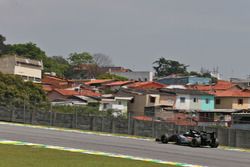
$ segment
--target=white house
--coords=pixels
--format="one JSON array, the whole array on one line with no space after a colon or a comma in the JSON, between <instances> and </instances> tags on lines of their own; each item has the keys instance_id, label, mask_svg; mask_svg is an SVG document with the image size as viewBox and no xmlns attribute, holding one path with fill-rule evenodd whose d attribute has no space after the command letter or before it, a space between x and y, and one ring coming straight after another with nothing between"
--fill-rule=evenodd
<instances>
[{"instance_id":1,"label":"white house","mask_svg":"<svg viewBox=\"0 0 250 167\"><path fill-rule=\"evenodd\" d=\"M128 102L134 97L114 97L112 98L103 98L100 103L99 107L99 111L108 111L106 110L111 109L118 112L121 112L121 114L127 114L128 108Z\"/></svg>"},{"instance_id":2,"label":"white house","mask_svg":"<svg viewBox=\"0 0 250 167\"><path fill-rule=\"evenodd\" d=\"M1 72L5 74L12 74L20 76L26 81L30 81L40 83L41 81L42 75L43 65L42 61L34 60L33 60L15 55L4 55L0 57L0 72Z\"/></svg>"}]
</instances>

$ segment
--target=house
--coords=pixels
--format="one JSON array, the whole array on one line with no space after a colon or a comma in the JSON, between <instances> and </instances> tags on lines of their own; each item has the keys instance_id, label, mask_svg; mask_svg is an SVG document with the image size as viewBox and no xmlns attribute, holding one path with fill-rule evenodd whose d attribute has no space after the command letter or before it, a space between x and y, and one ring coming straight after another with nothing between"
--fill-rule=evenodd
<instances>
[{"instance_id":1,"label":"house","mask_svg":"<svg viewBox=\"0 0 250 167\"><path fill-rule=\"evenodd\" d=\"M247 111L243 111L239 113L233 113L232 116L232 127L233 129L237 129L250 130L250 112L248 109Z\"/></svg>"},{"instance_id":2,"label":"house","mask_svg":"<svg viewBox=\"0 0 250 167\"><path fill-rule=\"evenodd\" d=\"M217 83L209 85L186 85L187 88L190 89L202 91L210 93L211 92L219 91L232 90L241 90L242 88L236 84L233 83L228 81L222 80L218 80Z\"/></svg>"},{"instance_id":3,"label":"house","mask_svg":"<svg viewBox=\"0 0 250 167\"><path fill-rule=\"evenodd\" d=\"M127 85L128 88L137 89L157 89L166 87L166 85L156 82L152 81L149 81L145 82L137 82Z\"/></svg>"},{"instance_id":4,"label":"house","mask_svg":"<svg viewBox=\"0 0 250 167\"><path fill-rule=\"evenodd\" d=\"M136 71L120 72L112 72L111 70L110 74L113 74L124 77L130 80L137 81L153 81L154 75L154 73L149 71Z\"/></svg>"},{"instance_id":5,"label":"house","mask_svg":"<svg viewBox=\"0 0 250 167\"><path fill-rule=\"evenodd\" d=\"M154 115L154 113L164 109L165 108L173 108L175 101L175 94L173 93L168 93L160 92L159 90L151 89L144 89L146 90L140 89L122 89L116 94L125 94L128 96L134 97L128 102L128 111L131 115L136 116L141 116L146 115L150 116Z\"/></svg>"},{"instance_id":6,"label":"house","mask_svg":"<svg viewBox=\"0 0 250 167\"><path fill-rule=\"evenodd\" d=\"M214 92L215 98L215 108L218 109L249 109L250 107L250 91L246 90L227 90L223 91L218 91Z\"/></svg>"},{"instance_id":7,"label":"house","mask_svg":"<svg viewBox=\"0 0 250 167\"><path fill-rule=\"evenodd\" d=\"M201 126L215 126L217 125L229 127L232 125L232 114L239 112L239 110L231 109L213 109L215 110L208 111L198 112L198 125Z\"/></svg>"},{"instance_id":8,"label":"house","mask_svg":"<svg viewBox=\"0 0 250 167\"><path fill-rule=\"evenodd\" d=\"M125 67L117 67L114 66L110 67L101 67L101 70L104 72L111 72L109 73L114 72L131 72L132 70L124 68Z\"/></svg>"},{"instance_id":9,"label":"house","mask_svg":"<svg viewBox=\"0 0 250 167\"><path fill-rule=\"evenodd\" d=\"M176 94L176 99L175 106L174 108L179 110L196 111L203 111L214 110L214 95L209 94L205 92L197 91L199 90L181 89L168 89L164 88L160 90L164 92L171 92Z\"/></svg>"},{"instance_id":10,"label":"house","mask_svg":"<svg viewBox=\"0 0 250 167\"><path fill-rule=\"evenodd\" d=\"M47 94L49 100L52 104L57 105L55 104L66 105L86 105L90 103L98 103L99 97L100 99L101 94L86 89L76 90L57 89L53 89L52 91Z\"/></svg>"},{"instance_id":11,"label":"house","mask_svg":"<svg viewBox=\"0 0 250 167\"><path fill-rule=\"evenodd\" d=\"M46 89L50 90L55 88L59 89L63 89L68 88L73 86L73 83L70 82L66 79L55 76L49 75L43 75L42 82L42 84L44 88L44 90L48 90Z\"/></svg>"},{"instance_id":12,"label":"house","mask_svg":"<svg viewBox=\"0 0 250 167\"><path fill-rule=\"evenodd\" d=\"M4 55L0 57L0 72L4 73L5 74L12 74L17 75L22 77L24 81L31 81L37 83L41 83L43 65L42 61L28 59L28 58L23 57L15 55Z\"/></svg>"},{"instance_id":13,"label":"house","mask_svg":"<svg viewBox=\"0 0 250 167\"><path fill-rule=\"evenodd\" d=\"M118 90L122 87L129 84L133 83L133 81L117 81L109 83L103 85L103 89L109 89L113 91L117 91Z\"/></svg>"},{"instance_id":14,"label":"house","mask_svg":"<svg viewBox=\"0 0 250 167\"><path fill-rule=\"evenodd\" d=\"M169 77L160 78L155 81L158 82L162 84L169 85L209 85L211 82L211 78L202 77L192 76L167 76Z\"/></svg>"},{"instance_id":15,"label":"house","mask_svg":"<svg viewBox=\"0 0 250 167\"><path fill-rule=\"evenodd\" d=\"M128 111L128 102L134 98L131 96L119 94L118 96L118 94L114 96L113 95L109 97L102 97L99 107L99 111L106 111L110 109L119 113L123 115L127 115Z\"/></svg>"},{"instance_id":16,"label":"house","mask_svg":"<svg viewBox=\"0 0 250 167\"><path fill-rule=\"evenodd\" d=\"M171 123L176 125L189 126L197 126L198 124L198 118L196 112L189 112L182 110L182 111L174 109L166 109L162 110L154 113L156 114L152 116L133 116L133 119L144 121L161 121Z\"/></svg>"},{"instance_id":17,"label":"house","mask_svg":"<svg viewBox=\"0 0 250 167\"><path fill-rule=\"evenodd\" d=\"M245 79L235 78L231 78L230 81L235 84L239 85L241 88L246 89L250 89L250 78Z\"/></svg>"},{"instance_id":18,"label":"house","mask_svg":"<svg viewBox=\"0 0 250 167\"><path fill-rule=\"evenodd\" d=\"M89 86L95 87L99 87L106 84L113 82L113 80L109 79L91 79L90 81L83 83Z\"/></svg>"}]
</instances>

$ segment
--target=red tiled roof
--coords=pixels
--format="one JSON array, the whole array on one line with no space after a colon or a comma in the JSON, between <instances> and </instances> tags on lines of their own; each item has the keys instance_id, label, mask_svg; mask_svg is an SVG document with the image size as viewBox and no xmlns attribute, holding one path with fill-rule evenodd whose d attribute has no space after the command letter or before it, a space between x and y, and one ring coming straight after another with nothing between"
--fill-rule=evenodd
<instances>
[{"instance_id":1,"label":"red tiled roof","mask_svg":"<svg viewBox=\"0 0 250 167\"><path fill-rule=\"evenodd\" d=\"M53 90L53 87L50 85L42 85L42 89L47 92L49 92Z\"/></svg>"},{"instance_id":2,"label":"red tiled roof","mask_svg":"<svg viewBox=\"0 0 250 167\"><path fill-rule=\"evenodd\" d=\"M231 88L237 84L234 84L228 81L222 80L218 80L218 82L214 85L202 85L186 86L190 89L196 89L202 91L221 90L226 90Z\"/></svg>"},{"instance_id":3,"label":"red tiled roof","mask_svg":"<svg viewBox=\"0 0 250 167\"><path fill-rule=\"evenodd\" d=\"M113 82L106 84L104 85L106 86L120 86L125 85L131 83L133 83L133 81L115 81L117 82Z\"/></svg>"},{"instance_id":4,"label":"red tiled roof","mask_svg":"<svg viewBox=\"0 0 250 167\"><path fill-rule=\"evenodd\" d=\"M54 80L62 82L67 82L67 80L54 76L46 75L45 76L44 74L43 79L47 79Z\"/></svg>"},{"instance_id":5,"label":"red tiled roof","mask_svg":"<svg viewBox=\"0 0 250 167\"><path fill-rule=\"evenodd\" d=\"M250 93L249 91L237 90L227 90L225 91L218 91L214 92L214 95L217 97L250 97Z\"/></svg>"},{"instance_id":6,"label":"red tiled roof","mask_svg":"<svg viewBox=\"0 0 250 167\"><path fill-rule=\"evenodd\" d=\"M84 89L80 91L71 90L59 89L54 89L55 91L65 96L71 96L76 95L87 96L96 97L100 97L101 95L102 94L98 93L88 90Z\"/></svg>"},{"instance_id":7,"label":"red tiled roof","mask_svg":"<svg viewBox=\"0 0 250 167\"><path fill-rule=\"evenodd\" d=\"M134 116L133 118L137 120L150 121L154 120L150 117L146 116Z\"/></svg>"},{"instance_id":8,"label":"red tiled roof","mask_svg":"<svg viewBox=\"0 0 250 167\"><path fill-rule=\"evenodd\" d=\"M94 80L87 82L85 82L86 85L97 84L101 84L112 81L113 80L107 79L99 79L101 80L96 79L98 80Z\"/></svg>"},{"instance_id":9,"label":"red tiled roof","mask_svg":"<svg viewBox=\"0 0 250 167\"><path fill-rule=\"evenodd\" d=\"M148 81L150 82L138 82L128 85L129 88L139 88L146 89L153 88L157 89L158 88L162 88L166 87L166 85L155 82L151 81L153 82Z\"/></svg>"}]
</instances>

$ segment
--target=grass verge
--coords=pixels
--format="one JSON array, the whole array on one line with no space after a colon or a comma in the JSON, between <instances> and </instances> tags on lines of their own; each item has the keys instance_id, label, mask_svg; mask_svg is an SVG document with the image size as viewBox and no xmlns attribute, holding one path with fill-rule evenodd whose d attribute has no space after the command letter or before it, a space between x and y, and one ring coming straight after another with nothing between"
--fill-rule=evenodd
<instances>
[{"instance_id":1,"label":"grass verge","mask_svg":"<svg viewBox=\"0 0 250 167\"><path fill-rule=\"evenodd\" d=\"M6 145L0 144L0 158L1 156L0 166L16 167L45 167L43 166L50 167L100 167L98 166L105 167L125 167L129 166L144 167L174 167L168 165L158 164L150 162L146 162L126 159L108 157L96 155L90 155L70 152L40 148L36 148L29 146L22 146Z\"/></svg>"}]
</instances>

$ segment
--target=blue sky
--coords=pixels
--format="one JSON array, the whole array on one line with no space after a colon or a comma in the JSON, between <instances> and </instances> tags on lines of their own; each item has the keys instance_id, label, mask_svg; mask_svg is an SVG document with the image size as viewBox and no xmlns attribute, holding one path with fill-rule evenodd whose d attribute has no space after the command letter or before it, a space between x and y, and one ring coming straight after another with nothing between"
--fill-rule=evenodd
<instances>
[{"instance_id":1,"label":"blue sky","mask_svg":"<svg viewBox=\"0 0 250 167\"><path fill-rule=\"evenodd\" d=\"M93 53L102 53L111 57L114 64L137 70L152 70L152 62L161 57L177 60L182 63L190 65L189 70L200 70L201 67L212 69L218 66L224 78L235 77L247 77L250 73L249 61L250 46L250 0L154 0L53 0L0 0L0 34L4 35L7 39L7 43L23 43L31 41L35 43L45 51L50 56L57 55L61 55L65 57L72 52L76 52L87 51Z\"/></svg>"}]
</instances>

